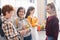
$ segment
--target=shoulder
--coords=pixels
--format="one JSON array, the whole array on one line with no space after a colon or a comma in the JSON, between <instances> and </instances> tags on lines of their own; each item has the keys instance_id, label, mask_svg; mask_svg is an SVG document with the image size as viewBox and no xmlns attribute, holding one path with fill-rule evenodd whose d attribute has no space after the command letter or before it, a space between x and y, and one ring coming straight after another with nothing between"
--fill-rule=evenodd
<instances>
[{"instance_id":1,"label":"shoulder","mask_svg":"<svg viewBox=\"0 0 60 40\"><path fill-rule=\"evenodd\" d=\"M14 23L19 21L19 18L16 18L14 21Z\"/></svg>"},{"instance_id":2,"label":"shoulder","mask_svg":"<svg viewBox=\"0 0 60 40\"><path fill-rule=\"evenodd\" d=\"M17 17L14 21L14 23L18 23L19 19Z\"/></svg>"},{"instance_id":3,"label":"shoulder","mask_svg":"<svg viewBox=\"0 0 60 40\"><path fill-rule=\"evenodd\" d=\"M14 20L17 21L19 19L17 18Z\"/></svg>"},{"instance_id":4,"label":"shoulder","mask_svg":"<svg viewBox=\"0 0 60 40\"><path fill-rule=\"evenodd\" d=\"M54 18L55 22L59 22L59 20L56 16L56 18Z\"/></svg>"},{"instance_id":5,"label":"shoulder","mask_svg":"<svg viewBox=\"0 0 60 40\"><path fill-rule=\"evenodd\" d=\"M60 20L56 17L53 17L51 20L54 22L58 23L59 21Z\"/></svg>"}]
</instances>

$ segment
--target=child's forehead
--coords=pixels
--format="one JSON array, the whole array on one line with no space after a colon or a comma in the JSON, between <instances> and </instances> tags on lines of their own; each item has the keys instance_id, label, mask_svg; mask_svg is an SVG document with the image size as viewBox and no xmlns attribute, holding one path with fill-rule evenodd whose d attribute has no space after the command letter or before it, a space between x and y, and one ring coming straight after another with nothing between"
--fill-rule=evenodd
<instances>
[{"instance_id":1,"label":"child's forehead","mask_svg":"<svg viewBox=\"0 0 60 40\"><path fill-rule=\"evenodd\" d=\"M16 11L10 11L10 13L14 13Z\"/></svg>"},{"instance_id":2,"label":"child's forehead","mask_svg":"<svg viewBox=\"0 0 60 40\"><path fill-rule=\"evenodd\" d=\"M21 12L25 13L25 11L26 10L22 9L18 11Z\"/></svg>"}]
</instances>

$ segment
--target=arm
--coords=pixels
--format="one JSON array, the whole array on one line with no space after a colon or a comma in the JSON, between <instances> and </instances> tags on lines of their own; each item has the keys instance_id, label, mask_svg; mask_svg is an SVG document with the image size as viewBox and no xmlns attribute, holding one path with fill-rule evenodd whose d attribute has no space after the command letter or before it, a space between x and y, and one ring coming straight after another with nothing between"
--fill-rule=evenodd
<instances>
[{"instance_id":1,"label":"arm","mask_svg":"<svg viewBox=\"0 0 60 40\"><path fill-rule=\"evenodd\" d=\"M19 35L24 35L25 32L25 28L23 27L23 29L21 28L21 25L19 25L18 20L15 20L13 23L14 24L14 26L19 34ZM19 25L19 26L18 26ZM24 26L24 25L23 26Z\"/></svg>"},{"instance_id":2,"label":"arm","mask_svg":"<svg viewBox=\"0 0 60 40\"><path fill-rule=\"evenodd\" d=\"M27 33L31 32L32 29L32 25L28 22L27 18L26 21L27 24L26 27L27 25L26 32Z\"/></svg>"},{"instance_id":3,"label":"arm","mask_svg":"<svg viewBox=\"0 0 60 40\"><path fill-rule=\"evenodd\" d=\"M52 23L53 23L52 26L52 31L54 35L52 36L57 37L58 36L59 28L59 23L58 19L54 19Z\"/></svg>"},{"instance_id":4,"label":"arm","mask_svg":"<svg viewBox=\"0 0 60 40\"><path fill-rule=\"evenodd\" d=\"M3 23L5 24L2 24L2 28L4 33L5 33L6 37L9 37L9 35L8 31L6 27L7 27L7 24Z\"/></svg>"},{"instance_id":5,"label":"arm","mask_svg":"<svg viewBox=\"0 0 60 40\"><path fill-rule=\"evenodd\" d=\"M8 22L7 23L3 23L2 28L5 34L8 39L13 38L15 38L18 34L15 28L12 23Z\"/></svg>"}]
</instances>

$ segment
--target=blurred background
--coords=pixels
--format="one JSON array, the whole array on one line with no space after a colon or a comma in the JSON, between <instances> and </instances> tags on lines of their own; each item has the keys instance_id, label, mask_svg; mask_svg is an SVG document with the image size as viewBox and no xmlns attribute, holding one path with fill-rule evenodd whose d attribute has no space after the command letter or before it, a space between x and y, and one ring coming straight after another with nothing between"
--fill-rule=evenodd
<instances>
[{"instance_id":1,"label":"blurred background","mask_svg":"<svg viewBox=\"0 0 60 40\"><path fill-rule=\"evenodd\" d=\"M47 4L51 2L53 2L56 6L57 14L60 21L60 15L59 17L60 13L60 7L59 3L60 5L60 0L0 0L0 8L3 8L1 7L7 4L8 4L12 5L15 9L16 11L18 7L24 7L26 10L27 12L28 7L33 6L35 7L35 12L34 16L37 16L39 20L39 23L42 24L43 23L43 19L44 21L47 17L49 15L45 13L47 13L45 9ZM13 16L16 17L16 15Z\"/></svg>"},{"instance_id":2,"label":"blurred background","mask_svg":"<svg viewBox=\"0 0 60 40\"><path fill-rule=\"evenodd\" d=\"M24 7L26 10L27 12L28 7L32 6L35 7L35 11L34 16L38 17L39 21L39 24L43 24L46 19L48 16L49 15L45 13L47 13L45 7L46 9L46 5L51 2L53 2L55 4L57 12L57 15L59 19L59 26L60 24L60 7L59 3L60 5L60 0L0 0L0 8L3 8L1 7L7 4L8 4L12 5L15 9L16 11L18 7ZM45 38L44 39L45 35L45 31L42 31L38 33L41 40L44 40ZM16 14L17 13L15 13L12 18L12 20L16 19L14 18L17 17ZM60 40L59 37L60 39L60 33L59 36L58 40ZM42 32L43 32L43 33L42 34Z\"/></svg>"}]
</instances>

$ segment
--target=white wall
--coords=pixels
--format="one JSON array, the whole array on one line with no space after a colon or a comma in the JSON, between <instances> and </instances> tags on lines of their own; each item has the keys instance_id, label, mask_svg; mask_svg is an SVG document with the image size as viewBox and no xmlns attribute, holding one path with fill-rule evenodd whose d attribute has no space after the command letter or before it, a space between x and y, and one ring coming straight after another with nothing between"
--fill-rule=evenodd
<instances>
[{"instance_id":1,"label":"white wall","mask_svg":"<svg viewBox=\"0 0 60 40\"><path fill-rule=\"evenodd\" d=\"M26 10L27 12L28 7L31 6L35 7L35 14L33 15L37 16L37 9L36 11L37 7L36 4L37 6L37 0L33 0L33 2L30 2L30 0L1 0L1 9L2 7L3 6L7 4L12 5L14 8L15 6L16 11L18 7L24 7ZM13 15L13 19L12 19L13 21L14 17L16 17L16 12L15 10L15 15Z\"/></svg>"},{"instance_id":2,"label":"white wall","mask_svg":"<svg viewBox=\"0 0 60 40\"><path fill-rule=\"evenodd\" d=\"M60 29L60 0L55 0L56 4L55 2L57 12L57 16L59 20L59 31Z\"/></svg>"}]
</instances>

